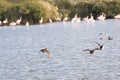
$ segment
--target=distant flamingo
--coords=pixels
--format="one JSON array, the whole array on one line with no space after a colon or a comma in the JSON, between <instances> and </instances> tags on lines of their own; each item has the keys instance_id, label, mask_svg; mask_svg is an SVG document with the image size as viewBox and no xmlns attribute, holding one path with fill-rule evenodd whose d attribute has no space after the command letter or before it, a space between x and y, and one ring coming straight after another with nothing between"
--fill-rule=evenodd
<instances>
[{"instance_id":1,"label":"distant flamingo","mask_svg":"<svg viewBox=\"0 0 120 80\"><path fill-rule=\"evenodd\" d=\"M89 22L89 20L88 16L85 17L81 20L88 22Z\"/></svg>"},{"instance_id":2,"label":"distant flamingo","mask_svg":"<svg viewBox=\"0 0 120 80\"><path fill-rule=\"evenodd\" d=\"M26 25L27 26L29 26L29 22L27 20Z\"/></svg>"},{"instance_id":3,"label":"distant flamingo","mask_svg":"<svg viewBox=\"0 0 120 80\"><path fill-rule=\"evenodd\" d=\"M79 14L74 14L76 15L72 18L71 22L74 23L82 21L81 20L81 18L77 16Z\"/></svg>"},{"instance_id":4,"label":"distant flamingo","mask_svg":"<svg viewBox=\"0 0 120 80\"><path fill-rule=\"evenodd\" d=\"M113 17L116 19L120 19L120 14L117 15Z\"/></svg>"},{"instance_id":5,"label":"distant flamingo","mask_svg":"<svg viewBox=\"0 0 120 80\"><path fill-rule=\"evenodd\" d=\"M2 25L2 22L0 20L0 25Z\"/></svg>"},{"instance_id":6,"label":"distant flamingo","mask_svg":"<svg viewBox=\"0 0 120 80\"><path fill-rule=\"evenodd\" d=\"M8 21L7 17L4 21L3 19L3 25L7 25Z\"/></svg>"},{"instance_id":7,"label":"distant flamingo","mask_svg":"<svg viewBox=\"0 0 120 80\"><path fill-rule=\"evenodd\" d=\"M16 23L14 22L12 22L8 25L12 26L16 26Z\"/></svg>"},{"instance_id":8,"label":"distant flamingo","mask_svg":"<svg viewBox=\"0 0 120 80\"><path fill-rule=\"evenodd\" d=\"M89 20L91 22L95 22L94 18L91 12Z\"/></svg>"},{"instance_id":9,"label":"distant flamingo","mask_svg":"<svg viewBox=\"0 0 120 80\"><path fill-rule=\"evenodd\" d=\"M41 19L39 21L40 24L43 24L43 17L41 17Z\"/></svg>"},{"instance_id":10,"label":"distant flamingo","mask_svg":"<svg viewBox=\"0 0 120 80\"><path fill-rule=\"evenodd\" d=\"M52 23L52 19L49 19L49 22Z\"/></svg>"},{"instance_id":11,"label":"distant flamingo","mask_svg":"<svg viewBox=\"0 0 120 80\"><path fill-rule=\"evenodd\" d=\"M81 22L81 18L79 16L76 21L77 23Z\"/></svg>"},{"instance_id":12,"label":"distant flamingo","mask_svg":"<svg viewBox=\"0 0 120 80\"><path fill-rule=\"evenodd\" d=\"M106 16L103 12L102 15L98 16L97 19L103 21L106 19Z\"/></svg>"},{"instance_id":13,"label":"distant flamingo","mask_svg":"<svg viewBox=\"0 0 120 80\"><path fill-rule=\"evenodd\" d=\"M61 21L61 18L59 17L55 19L57 20L55 21Z\"/></svg>"},{"instance_id":14,"label":"distant flamingo","mask_svg":"<svg viewBox=\"0 0 120 80\"><path fill-rule=\"evenodd\" d=\"M21 22L21 16L20 19L17 20L16 23L18 26Z\"/></svg>"},{"instance_id":15,"label":"distant flamingo","mask_svg":"<svg viewBox=\"0 0 120 80\"><path fill-rule=\"evenodd\" d=\"M63 19L63 23L67 23L65 22L68 21L68 17L66 17Z\"/></svg>"}]
</instances>

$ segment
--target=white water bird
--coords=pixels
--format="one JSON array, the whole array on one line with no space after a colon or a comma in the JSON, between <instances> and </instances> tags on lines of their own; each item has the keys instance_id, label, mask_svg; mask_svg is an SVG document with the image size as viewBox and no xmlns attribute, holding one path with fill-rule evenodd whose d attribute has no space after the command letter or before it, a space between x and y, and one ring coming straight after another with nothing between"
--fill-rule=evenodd
<instances>
[{"instance_id":1,"label":"white water bird","mask_svg":"<svg viewBox=\"0 0 120 80\"><path fill-rule=\"evenodd\" d=\"M103 21L106 19L106 14L102 13L101 15L97 17L98 20Z\"/></svg>"},{"instance_id":2,"label":"white water bird","mask_svg":"<svg viewBox=\"0 0 120 80\"><path fill-rule=\"evenodd\" d=\"M7 17L4 21L3 19L3 25L7 25L8 21Z\"/></svg>"},{"instance_id":3,"label":"white water bird","mask_svg":"<svg viewBox=\"0 0 120 80\"><path fill-rule=\"evenodd\" d=\"M43 24L43 17L41 17L41 19L39 21L40 24Z\"/></svg>"},{"instance_id":4,"label":"white water bird","mask_svg":"<svg viewBox=\"0 0 120 80\"><path fill-rule=\"evenodd\" d=\"M29 26L29 22L27 20L26 25L27 26Z\"/></svg>"},{"instance_id":5,"label":"white water bird","mask_svg":"<svg viewBox=\"0 0 120 80\"><path fill-rule=\"evenodd\" d=\"M95 22L94 17L92 14L92 12L90 15L89 22Z\"/></svg>"},{"instance_id":6,"label":"white water bird","mask_svg":"<svg viewBox=\"0 0 120 80\"><path fill-rule=\"evenodd\" d=\"M16 24L19 25L21 22L21 16L20 19L16 20Z\"/></svg>"}]
</instances>

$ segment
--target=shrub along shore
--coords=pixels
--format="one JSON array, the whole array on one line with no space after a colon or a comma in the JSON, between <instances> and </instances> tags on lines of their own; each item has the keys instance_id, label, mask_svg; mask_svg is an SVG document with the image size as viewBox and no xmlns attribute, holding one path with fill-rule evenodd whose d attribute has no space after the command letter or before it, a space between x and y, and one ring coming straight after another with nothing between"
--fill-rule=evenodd
<instances>
[{"instance_id":1,"label":"shrub along shore","mask_svg":"<svg viewBox=\"0 0 120 80\"><path fill-rule=\"evenodd\" d=\"M52 21L56 21L59 18L63 19L64 17L68 17L69 20L71 20L74 16L77 13L79 17L83 18L90 15L90 13L92 13L95 19L103 12L106 14L106 18L108 19L110 18L114 18L115 15L120 14L120 0L0 0L0 20L1 22L7 18L9 23L12 22L14 22L21 17L22 19L22 20L21 24L25 24L27 20L30 24L35 24L39 23L39 19L40 20L42 16L44 20L44 23L46 23L50 20L48 19L52 19Z\"/></svg>"}]
</instances>

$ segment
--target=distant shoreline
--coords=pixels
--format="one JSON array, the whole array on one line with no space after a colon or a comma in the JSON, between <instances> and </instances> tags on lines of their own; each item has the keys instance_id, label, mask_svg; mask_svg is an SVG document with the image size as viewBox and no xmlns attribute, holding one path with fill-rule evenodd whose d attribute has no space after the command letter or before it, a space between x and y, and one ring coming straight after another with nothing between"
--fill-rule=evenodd
<instances>
[{"instance_id":1,"label":"distant shoreline","mask_svg":"<svg viewBox=\"0 0 120 80\"><path fill-rule=\"evenodd\" d=\"M34 25L39 25L50 24L60 22L64 22L62 21L55 21L51 23L47 22L42 24L36 23L38 24L29 24L29 26ZM27 26L25 24L21 24L19 25L12 26L8 25L0 25L0 27L6 27L7 26L12 27L25 26ZM120 20L120 19L116 19L112 18L110 19L106 19L103 21L109 20ZM72 24L71 20L69 20L67 21L65 22L71 22ZM86 21L81 20L82 21L78 23L84 22ZM95 19L97 20L94 21L100 21L100 20ZM91 22L86 22L89 23ZM102 21L101 21L101 22L102 22Z\"/></svg>"}]
</instances>

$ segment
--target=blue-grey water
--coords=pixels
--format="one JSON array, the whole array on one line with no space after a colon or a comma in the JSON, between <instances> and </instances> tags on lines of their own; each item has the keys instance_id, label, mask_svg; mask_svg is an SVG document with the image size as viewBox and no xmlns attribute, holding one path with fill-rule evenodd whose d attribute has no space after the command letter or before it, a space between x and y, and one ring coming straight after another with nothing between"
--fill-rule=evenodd
<instances>
[{"instance_id":1,"label":"blue-grey water","mask_svg":"<svg viewBox=\"0 0 120 80\"><path fill-rule=\"evenodd\" d=\"M28 27L24 26L10 27L8 26L0 27L0 80L120 80L120 20L116 20L112 19L111 20L99 21L97 21L94 23L85 22L75 23L68 22L64 24L61 22L47 24L41 25L31 25ZM88 51L84 52L81 50L88 49L92 49L98 47L98 45L94 42L99 42L100 44L104 44L104 49L100 51L100 50L95 51L95 53L90 55ZM51 58L49 58L47 54L39 53L39 50L44 48L48 48L48 49L51 53ZM108 36L114 37L113 38L113 40L108 40ZM98 39L100 38L104 38L102 40Z\"/></svg>"}]
</instances>

